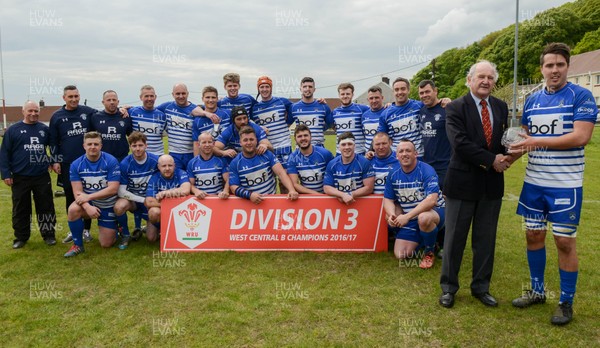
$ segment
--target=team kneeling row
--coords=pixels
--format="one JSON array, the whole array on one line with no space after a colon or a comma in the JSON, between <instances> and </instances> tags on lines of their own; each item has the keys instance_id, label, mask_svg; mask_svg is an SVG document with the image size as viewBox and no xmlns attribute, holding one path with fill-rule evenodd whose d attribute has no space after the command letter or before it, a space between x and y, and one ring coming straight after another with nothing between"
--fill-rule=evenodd
<instances>
[{"instance_id":1,"label":"team kneeling row","mask_svg":"<svg viewBox=\"0 0 600 348\"><path fill-rule=\"evenodd\" d=\"M311 144L311 130L300 123L293 132L297 147L282 164L274 153L259 147L255 127L247 125L239 128L239 138L242 151L233 158L214 156L215 141L210 132L202 132L198 138L199 154L187 163L187 171L177 167L171 155L158 156L147 151L147 138L143 133L135 131L128 136L131 153L119 163L115 157L102 151L102 138L99 132L89 132L84 135L85 154L71 164L69 173L75 199L68 209L68 223L74 244L64 256L71 257L84 252L83 240L84 218L98 219L100 246L112 247L120 236L118 247L126 250L132 237L129 233L127 211L148 222L145 232L148 240L153 242L159 239L161 208L161 201L168 197L183 197L191 194L202 200L211 194L225 200L232 194L260 205L265 195L276 194L278 180L281 193L285 193L291 201L298 199L300 193L327 194L346 204L352 204L356 198L374 193L385 195L384 205L389 225L396 237L394 252L398 258L411 257L419 245L425 245L425 255L420 263L423 268L433 267L437 228L443 223L444 201L439 188L437 175L432 167L418 160L415 145L409 140L400 141L394 154L390 136L382 131L373 138L373 151L365 156L355 153L355 141L352 133L345 133L338 137L339 156L334 157L326 148ZM135 229L133 235L134 240L140 237L140 228Z\"/></svg>"}]
</instances>

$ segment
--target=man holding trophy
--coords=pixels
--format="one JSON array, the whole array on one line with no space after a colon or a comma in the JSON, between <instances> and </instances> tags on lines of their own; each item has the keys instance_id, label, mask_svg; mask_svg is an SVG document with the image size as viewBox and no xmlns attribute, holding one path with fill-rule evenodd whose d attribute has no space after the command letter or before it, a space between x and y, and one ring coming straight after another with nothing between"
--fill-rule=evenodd
<instances>
[{"instance_id":1,"label":"man holding trophy","mask_svg":"<svg viewBox=\"0 0 600 348\"><path fill-rule=\"evenodd\" d=\"M510 152L518 156L526 152L529 153L524 182L516 214L523 215L526 229L527 255L531 280L531 289L512 302L513 306L521 308L546 302L544 278L546 259L545 241L548 221L551 227L558 253L558 257L561 293L558 306L550 322L555 325L565 325L571 321L573 315L572 306L578 274L578 259L576 249L576 234L581 212L584 163L584 148L591 138L598 112L595 100L590 91L566 81L570 60L570 48L564 43L551 43L545 47L540 58L541 71L545 81L545 88L529 97L525 103L522 124L528 135L521 135L516 143L509 146Z\"/></svg>"}]
</instances>

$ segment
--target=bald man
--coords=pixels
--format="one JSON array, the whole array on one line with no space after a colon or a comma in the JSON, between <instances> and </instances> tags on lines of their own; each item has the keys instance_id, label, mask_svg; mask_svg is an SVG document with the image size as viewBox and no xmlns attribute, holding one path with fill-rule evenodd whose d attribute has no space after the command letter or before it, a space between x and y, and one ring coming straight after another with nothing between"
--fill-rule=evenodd
<instances>
[{"instance_id":1,"label":"bald man","mask_svg":"<svg viewBox=\"0 0 600 348\"><path fill-rule=\"evenodd\" d=\"M187 86L181 82L173 86L172 95L175 100L163 103L156 108L166 114L167 122L166 130L168 134L168 151L174 160L177 168L185 170L189 161L194 157L193 152L193 137L192 139L193 119L192 112L197 106L188 100L189 94Z\"/></svg>"},{"instance_id":2,"label":"bald man","mask_svg":"<svg viewBox=\"0 0 600 348\"><path fill-rule=\"evenodd\" d=\"M148 210L149 224L146 234L149 241L153 242L157 240L159 235L160 227L161 204L160 203L162 199L172 197L182 197L190 194L191 186L187 172L176 167L174 158L169 155L161 155L158 160L158 172L154 174L149 180L144 203Z\"/></svg>"},{"instance_id":3,"label":"bald man","mask_svg":"<svg viewBox=\"0 0 600 348\"><path fill-rule=\"evenodd\" d=\"M47 245L56 245L55 232L56 217L52 194L51 180L48 172L50 161L46 153L46 149L49 145L49 127L38 121L40 109L39 105L33 101L27 101L22 107L23 121L17 123L8 128L3 138L0 150L0 165L1 177L5 184L11 187L13 208L12 219L14 234L13 248L18 249L23 247L30 238L31 230L31 216L32 212L31 199L32 192L35 205L38 225L42 237Z\"/></svg>"}]
</instances>

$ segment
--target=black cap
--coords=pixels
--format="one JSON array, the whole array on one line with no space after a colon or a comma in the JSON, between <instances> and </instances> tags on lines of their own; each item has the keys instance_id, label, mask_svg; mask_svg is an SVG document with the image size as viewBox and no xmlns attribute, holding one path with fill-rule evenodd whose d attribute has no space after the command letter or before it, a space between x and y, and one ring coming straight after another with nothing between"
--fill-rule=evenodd
<instances>
[{"instance_id":1,"label":"black cap","mask_svg":"<svg viewBox=\"0 0 600 348\"><path fill-rule=\"evenodd\" d=\"M234 121L237 116L244 115L248 116L248 114L244 106L236 106L232 108L231 113L231 123L234 124Z\"/></svg>"}]
</instances>

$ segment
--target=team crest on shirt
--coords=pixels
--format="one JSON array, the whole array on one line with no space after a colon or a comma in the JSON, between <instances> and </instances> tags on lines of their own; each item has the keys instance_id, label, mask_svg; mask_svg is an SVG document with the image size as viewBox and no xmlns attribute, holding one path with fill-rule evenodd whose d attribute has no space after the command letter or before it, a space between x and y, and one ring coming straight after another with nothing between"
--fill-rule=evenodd
<instances>
[{"instance_id":1,"label":"team crest on shirt","mask_svg":"<svg viewBox=\"0 0 600 348\"><path fill-rule=\"evenodd\" d=\"M124 127L125 126L124 121L119 121L119 125L122 127Z\"/></svg>"},{"instance_id":2,"label":"team crest on shirt","mask_svg":"<svg viewBox=\"0 0 600 348\"><path fill-rule=\"evenodd\" d=\"M434 117L436 122L440 120L441 119L441 115L440 114L436 114Z\"/></svg>"},{"instance_id":3,"label":"team crest on shirt","mask_svg":"<svg viewBox=\"0 0 600 348\"><path fill-rule=\"evenodd\" d=\"M40 130L39 133L41 137L45 137L45 131L44 130Z\"/></svg>"},{"instance_id":4,"label":"team crest on shirt","mask_svg":"<svg viewBox=\"0 0 600 348\"><path fill-rule=\"evenodd\" d=\"M80 117L82 120L86 120L87 119L87 115L84 113L85 114L81 114Z\"/></svg>"}]
</instances>

